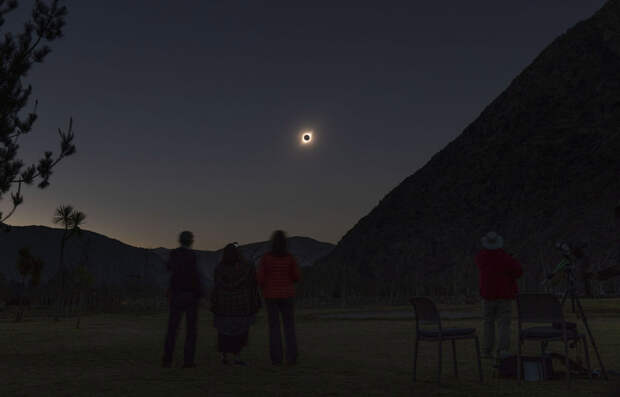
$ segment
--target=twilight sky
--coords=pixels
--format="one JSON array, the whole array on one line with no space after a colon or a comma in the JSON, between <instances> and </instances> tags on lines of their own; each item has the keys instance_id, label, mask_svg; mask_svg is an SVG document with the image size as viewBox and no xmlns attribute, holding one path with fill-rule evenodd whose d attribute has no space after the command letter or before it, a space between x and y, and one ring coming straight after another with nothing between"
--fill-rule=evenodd
<instances>
[{"instance_id":1,"label":"twilight sky","mask_svg":"<svg viewBox=\"0 0 620 397\"><path fill-rule=\"evenodd\" d=\"M57 166L48 189L25 188L25 202L7 223L15 225L53 225L51 219L58 204L71 204L88 215L84 228L142 247L175 247L178 233L186 228L195 232L195 249L219 249L232 240L244 243L267 240L274 229L335 243L377 204L379 200L459 134L545 46L577 22L589 17L605 3L601 0L496 1L486 0L429 2L411 1L305 1L68 0L69 16L64 38L52 44L53 51L42 65L36 65L28 79L39 102L39 119L32 134L21 140L22 158L31 163L47 148L58 152L57 127L65 128L72 115L78 153ZM6 28L22 22L31 1L22 1L20 11L9 15ZM301 148L298 134L305 129L314 129L314 146ZM2 210L7 212L9 200L2 200Z\"/></svg>"}]
</instances>

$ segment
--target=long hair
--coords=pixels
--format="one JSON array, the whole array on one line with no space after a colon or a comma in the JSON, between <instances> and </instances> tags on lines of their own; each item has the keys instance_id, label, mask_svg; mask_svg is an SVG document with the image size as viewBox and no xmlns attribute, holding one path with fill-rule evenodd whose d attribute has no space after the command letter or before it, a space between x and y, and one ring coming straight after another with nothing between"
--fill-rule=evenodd
<instances>
[{"instance_id":1,"label":"long hair","mask_svg":"<svg viewBox=\"0 0 620 397\"><path fill-rule=\"evenodd\" d=\"M287 242L285 233L281 230L277 230L272 234L271 241L272 244L271 249L271 253L278 256L283 256L288 255Z\"/></svg>"}]
</instances>

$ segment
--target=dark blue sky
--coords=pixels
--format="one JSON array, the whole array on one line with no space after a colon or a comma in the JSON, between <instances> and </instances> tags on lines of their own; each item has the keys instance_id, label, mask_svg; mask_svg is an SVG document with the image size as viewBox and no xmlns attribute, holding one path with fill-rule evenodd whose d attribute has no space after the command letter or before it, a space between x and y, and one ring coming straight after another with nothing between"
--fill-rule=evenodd
<instances>
[{"instance_id":1,"label":"dark blue sky","mask_svg":"<svg viewBox=\"0 0 620 397\"><path fill-rule=\"evenodd\" d=\"M112 0L100 1L66 1L70 11L64 39L53 44L53 52L28 78L39 101L39 120L32 135L21 140L24 160L33 161L48 147L57 151L57 127L65 128L69 116L73 116L78 153L59 165L47 190L25 189L25 203L8 222L17 225L40 224L50 226L54 209L60 204L71 204L87 214L86 228L134 245L147 247L174 246L179 230L194 230L197 249L216 249L231 241L248 242L266 240L274 229L335 243L393 187L426 163L430 157L457 136L545 46L577 22L587 18L602 6L604 0L488 1L401 2L383 1L208 1ZM306 128L316 131L313 147L299 147L299 133ZM19 20L31 2L22 0L21 12L8 17L11 23Z\"/></svg>"}]
</instances>

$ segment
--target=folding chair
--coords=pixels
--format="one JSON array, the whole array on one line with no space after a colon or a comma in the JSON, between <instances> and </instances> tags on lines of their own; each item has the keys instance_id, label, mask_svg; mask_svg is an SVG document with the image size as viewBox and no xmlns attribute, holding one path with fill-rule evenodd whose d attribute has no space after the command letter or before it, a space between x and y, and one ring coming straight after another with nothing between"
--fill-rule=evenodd
<instances>
[{"instance_id":1,"label":"folding chair","mask_svg":"<svg viewBox=\"0 0 620 397\"><path fill-rule=\"evenodd\" d=\"M440 382L442 365L442 341L451 340L454 365L454 374L458 378L458 369L456 355L455 340L460 339L474 339L476 348L480 381L482 382L483 378L480 355L479 342L475 328L443 328L441 324L441 320L435 305L431 299L424 297L414 297L409 300L413 306L416 317L416 336L414 348L413 381L416 381L418 346L419 341L438 342L438 382ZM429 329L419 327L422 324L435 326Z\"/></svg>"},{"instance_id":2,"label":"folding chair","mask_svg":"<svg viewBox=\"0 0 620 397\"><path fill-rule=\"evenodd\" d=\"M517 378L520 383L522 379L521 369L521 357L522 343L527 340L533 340L541 343L541 353L544 353L545 346L548 342L557 341L563 341L565 353L566 377L567 383L570 383L570 365L568 353L569 341L576 343L581 342L583 343L589 377L592 378L592 374L587 343L584 335L578 333L576 328L569 328L563 314L562 307L556 297L550 294L531 293L533 294L519 294L517 297L518 319L518 339L517 362ZM547 326L539 326L522 329L523 322L534 323L547 323Z\"/></svg>"}]
</instances>

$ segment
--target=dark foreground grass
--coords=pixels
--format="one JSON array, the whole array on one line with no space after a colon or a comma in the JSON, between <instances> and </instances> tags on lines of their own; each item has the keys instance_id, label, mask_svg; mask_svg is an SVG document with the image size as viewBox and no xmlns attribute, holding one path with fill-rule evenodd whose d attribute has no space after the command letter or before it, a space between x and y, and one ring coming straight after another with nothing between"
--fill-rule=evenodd
<instances>
[{"instance_id":1,"label":"dark foreground grass","mask_svg":"<svg viewBox=\"0 0 620 397\"><path fill-rule=\"evenodd\" d=\"M612 375L609 381L576 379L568 389L564 381L531 382L518 386L515 380L494 379L490 362L484 362L484 384L478 382L473 341L457 341L459 380L453 377L450 344L445 344L443 361L444 365L442 385L436 384L437 353L436 344L422 343L418 369L418 381L414 384L411 377L414 328L413 320L321 320L315 316L330 311L302 310L298 311L299 363L294 367L272 367L268 355L268 344L265 319L261 315L251 331L250 344L244 352L244 358L250 365L246 367L223 366L215 352L216 336L210 312L201 310L196 369L181 369L184 329L180 329L180 339L177 343L174 369L159 368L167 315L95 315L83 318L81 330L74 329L74 320L62 320L56 323L43 319L14 323L4 319L0 324L0 396L335 396L536 396L554 397L577 396L620 396L620 377ZM620 371L620 301L585 302L591 327L597 339L604 363L608 369ZM447 326L471 326L481 329L480 319L446 321ZM535 355L538 346L526 345L526 350ZM593 366L598 366L592 352ZM468 312L476 308L462 307ZM450 310L462 310L451 305Z\"/></svg>"}]
</instances>

